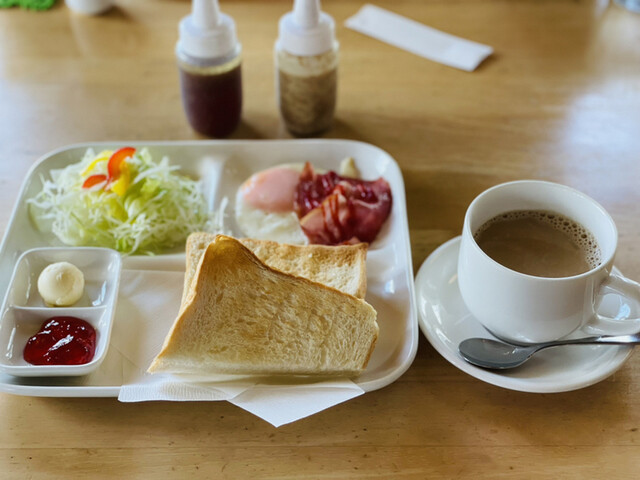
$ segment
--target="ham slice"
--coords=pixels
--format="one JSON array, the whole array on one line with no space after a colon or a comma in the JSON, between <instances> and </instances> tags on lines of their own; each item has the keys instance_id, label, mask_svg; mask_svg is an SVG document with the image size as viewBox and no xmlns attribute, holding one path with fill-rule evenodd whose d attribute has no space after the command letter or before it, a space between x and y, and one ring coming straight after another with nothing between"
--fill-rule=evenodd
<instances>
[{"instance_id":1,"label":"ham slice","mask_svg":"<svg viewBox=\"0 0 640 480\"><path fill-rule=\"evenodd\" d=\"M343 177L332 171L325 174L316 174L311 164L307 163L301 175L294 197L294 207L300 221L301 228L312 244L336 245L346 243L373 242L391 211L392 199L390 185L383 179L368 181Z\"/></svg>"}]
</instances>

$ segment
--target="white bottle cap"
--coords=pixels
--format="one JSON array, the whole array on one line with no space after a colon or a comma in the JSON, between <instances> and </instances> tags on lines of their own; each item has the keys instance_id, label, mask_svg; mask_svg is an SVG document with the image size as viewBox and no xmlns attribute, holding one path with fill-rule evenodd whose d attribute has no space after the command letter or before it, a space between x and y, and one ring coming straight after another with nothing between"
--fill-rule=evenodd
<instances>
[{"instance_id":1,"label":"white bottle cap","mask_svg":"<svg viewBox=\"0 0 640 480\"><path fill-rule=\"evenodd\" d=\"M319 55L332 49L335 41L335 24L332 17L320 11L320 0L294 0L294 10L282 16L279 22L279 38L276 47L294 55L303 56Z\"/></svg>"},{"instance_id":2,"label":"white bottle cap","mask_svg":"<svg viewBox=\"0 0 640 480\"><path fill-rule=\"evenodd\" d=\"M177 48L188 55L196 58L209 59L226 57L230 56L236 51L237 43L235 24L231 17L220 12L218 0L193 0L191 14L183 18L179 25L179 39Z\"/></svg>"}]
</instances>

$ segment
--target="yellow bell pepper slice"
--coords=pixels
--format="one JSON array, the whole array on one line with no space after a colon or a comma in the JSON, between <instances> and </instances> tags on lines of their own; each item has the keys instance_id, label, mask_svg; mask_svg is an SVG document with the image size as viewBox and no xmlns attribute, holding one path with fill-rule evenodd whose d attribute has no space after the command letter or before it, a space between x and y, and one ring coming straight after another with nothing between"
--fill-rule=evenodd
<instances>
[{"instance_id":1,"label":"yellow bell pepper slice","mask_svg":"<svg viewBox=\"0 0 640 480\"><path fill-rule=\"evenodd\" d=\"M87 166L81 174L84 177L90 173L97 165L99 163L103 161L108 161L111 156L113 152L109 150L105 150L100 152L96 158Z\"/></svg>"},{"instance_id":2,"label":"yellow bell pepper slice","mask_svg":"<svg viewBox=\"0 0 640 480\"><path fill-rule=\"evenodd\" d=\"M130 184L130 170L126 162L124 160L120 166L120 174L117 180L114 181L110 186L111 191L112 191L121 197L124 196Z\"/></svg>"}]
</instances>

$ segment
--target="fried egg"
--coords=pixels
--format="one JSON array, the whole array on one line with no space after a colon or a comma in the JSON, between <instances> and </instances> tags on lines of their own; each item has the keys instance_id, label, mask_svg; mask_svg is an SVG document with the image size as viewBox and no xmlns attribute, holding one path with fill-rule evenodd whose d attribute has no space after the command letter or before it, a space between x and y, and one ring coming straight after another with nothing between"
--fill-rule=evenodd
<instances>
[{"instance_id":1,"label":"fried egg","mask_svg":"<svg viewBox=\"0 0 640 480\"><path fill-rule=\"evenodd\" d=\"M236 195L235 217L238 226L244 235L251 238L276 241L281 243L294 244L307 244L308 240L300 226L298 217L294 210L294 196L304 164L286 164L258 172L247 179L239 188Z\"/></svg>"}]
</instances>

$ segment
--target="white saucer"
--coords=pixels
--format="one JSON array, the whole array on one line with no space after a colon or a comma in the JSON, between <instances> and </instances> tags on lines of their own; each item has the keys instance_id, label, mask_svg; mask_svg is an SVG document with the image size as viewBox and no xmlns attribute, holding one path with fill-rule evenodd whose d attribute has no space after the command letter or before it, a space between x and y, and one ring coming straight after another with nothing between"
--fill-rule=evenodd
<instances>
[{"instance_id":1,"label":"white saucer","mask_svg":"<svg viewBox=\"0 0 640 480\"><path fill-rule=\"evenodd\" d=\"M457 280L457 268L460 237L456 237L437 248L425 261L417 274L415 284L420 328L434 348L447 360L461 370L485 382L509 389L528 392L545 393L569 391L592 385L608 377L621 367L631 354L634 347L609 345L585 345L556 348L541 351L522 366L512 370L492 371L476 367L466 362L458 353L458 345L462 340L472 337L494 338L468 311L461 298Z\"/></svg>"}]
</instances>

